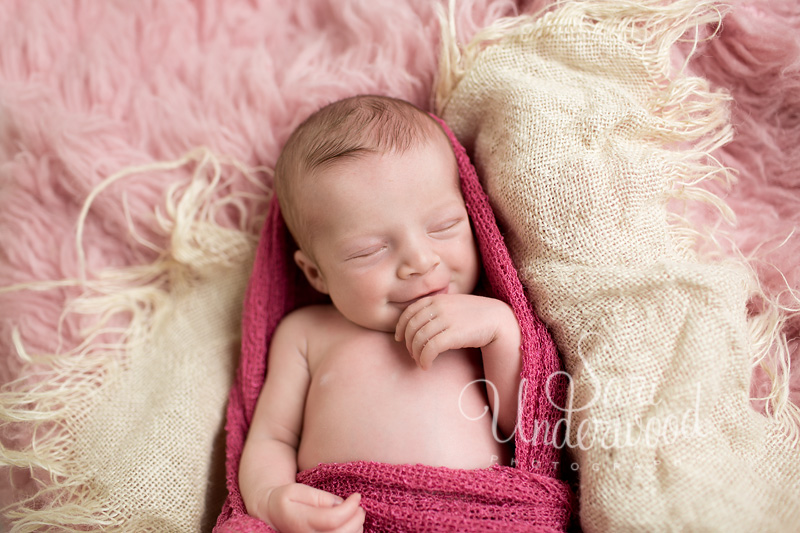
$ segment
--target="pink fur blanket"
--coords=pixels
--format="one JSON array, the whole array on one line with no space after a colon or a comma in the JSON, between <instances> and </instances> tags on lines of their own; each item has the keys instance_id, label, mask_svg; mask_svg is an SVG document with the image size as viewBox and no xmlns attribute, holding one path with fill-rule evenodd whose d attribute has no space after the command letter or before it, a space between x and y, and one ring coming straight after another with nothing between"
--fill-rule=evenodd
<instances>
[{"instance_id":1,"label":"pink fur blanket","mask_svg":"<svg viewBox=\"0 0 800 533\"><path fill-rule=\"evenodd\" d=\"M4 51L0 58L0 283L5 286L32 281L76 278L78 267L72 236L81 205L91 189L114 172L129 165L174 158L199 144L254 164L273 165L281 145L299 119L322 103L357 93L392 94L426 107L436 66L438 29L430 1L354 3L340 12L330 0L294 4L179 0L167 3L89 4L68 0L57 4L11 0L0 4L0 31ZM733 94L734 141L716 151L721 162L737 170L739 182L725 197L740 221L730 232L734 243L753 260L771 295L800 287L800 237L795 233L800 221L798 94L800 83L800 6L793 2L739 0L725 20L719 36L707 42L689 66ZM58 349L56 326L65 302L78 292L67 287L46 291L0 294L0 382L16 378L21 365L11 339L15 327L31 352L48 353ZM120 210L122 189L114 186L96 203L86 228L90 272L109 266L138 265L154 258L154 253L130 236L125 212ZM537 11L549 1L482 0L457 5L456 20L460 39L466 42L476 30L503 15ZM125 192L130 220L147 233L152 206L160 204L163 191L182 176L153 173ZM68 345L77 341L86 319L72 315L62 323L62 339ZM800 320L793 318L788 325L793 353L797 354ZM800 378L793 379L794 400L800 398ZM693 220L703 222L712 216L708 213L692 213ZM222 223L233 226L239 222L223 212ZM239 179L234 187L254 190L246 181ZM763 392L763 379L754 382L754 392ZM797 307L788 293L783 303Z\"/></svg>"},{"instance_id":2,"label":"pink fur blanket","mask_svg":"<svg viewBox=\"0 0 800 533\"><path fill-rule=\"evenodd\" d=\"M83 342L83 330L97 321L95 315L64 314L67 304L82 291L72 282L82 275L75 239L76 222L91 190L123 167L177 158L199 144L252 165L273 166L283 142L302 118L323 103L358 93L378 93L400 97L427 108L437 62L439 26L429 0L337 1L176 0L167 2L108 2L5 0L0 3L0 351L0 384L19 378L43 379L21 356L60 353ZM798 302L786 289L800 289L800 188L798 178L800 166L800 3L769 0L736 0L718 35L704 43L688 67L731 93L735 140L715 151L718 160L736 170L739 182L725 194L740 223L727 229L732 243L751 258L768 294L779 295L786 308L797 308ZM155 230L154 207L162 208L165 190L190 178L190 168L169 172L156 171L112 186L96 199L84 226L85 262L89 279L106 268L145 265L157 258L154 248L168 246L167 238ZM455 20L459 39L465 42L480 28L502 16L537 11L550 0L477 0L456 3ZM0 508L26 497L30 471L22 467L0 480ZM264 214L228 209L217 212L217 223L256 235ZM213 521L224 497L224 477L218 468L200 472L210 481L201 490ZM12 450L31 444L30 433L15 426L13 415L3 412L0 442ZM785 324L795 369L800 365L800 317L793 313ZM259 188L238 175L227 184L229 190L263 195ZM218 416L221 404L197 405L196 418ZM764 375L757 370L751 392L763 396L768 388ZM700 211L687 214L694 223L715 222L711 213ZM792 400L800 404L800 371L792 376ZM20 290L22 283L55 282L35 290ZM157 415L138 412L146 426ZM692 44L674 55L679 65ZM209 452L221 466L223 457L216 449ZM90 341L99 347L109 339L100 336Z\"/></svg>"},{"instance_id":3,"label":"pink fur blanket","mask_svg":"<svg viewBox=\"0 0 800 533\"><path fill-rule=\"evenodd\" d=\"M380 532L406 531L415 524L424 523L429 531L563 531L567 526L573 505L571 492L565 482L556 480L561 450L557 446L558 421L563 415L556 406L564 405L567 381L555 379L561 368L556 348L546 328L533 312L495 221L491 206L465 151L441 120L454 148L465 201L479 247L485 275L492 295L510 304L522 329L523 379L526 391L521 402L514 442L516 469L502 466L476 471L455 470L417 465L386 465L362 462L320 466L299 474L298 481L335 493L344 498L355 492L361 492L363 507L367 513L364 530ZM218 523L217 531L253 531L253 521L243 516L245 511L238 484L239 461L260 390L266 376L267 348L278 321L295 307L321 298L309 286L291 258L295 249L274 199L263 231L245 300L241 361L227 409L227 475L229 495Z\"/></svg>"}]
</instances>

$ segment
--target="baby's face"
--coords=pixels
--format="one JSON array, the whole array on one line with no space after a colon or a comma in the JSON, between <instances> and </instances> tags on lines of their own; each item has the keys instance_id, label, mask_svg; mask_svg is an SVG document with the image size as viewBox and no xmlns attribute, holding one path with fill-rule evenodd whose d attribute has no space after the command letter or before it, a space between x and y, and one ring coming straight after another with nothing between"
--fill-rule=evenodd
<instances>
[{"instance_id":1,"label":"baby's face","mask_svg":"<svg viewBox=\"0 0 800 533\"><path fill-rule=\"evenodd\" d=\"M307 204L302 207L303 213L311 216L314 230L310 240L315 262L303 252L298 252L297 261L314 287L330 295L333 303L348 320L370 329L393 332L402 311L411 303L424 296L440 293L471 293L479 277L479 259L458 179L456 162L448 140L442 135L403 153L371 154L339 161L312 179L313 192Z\"/></svg>"}]
</instances>

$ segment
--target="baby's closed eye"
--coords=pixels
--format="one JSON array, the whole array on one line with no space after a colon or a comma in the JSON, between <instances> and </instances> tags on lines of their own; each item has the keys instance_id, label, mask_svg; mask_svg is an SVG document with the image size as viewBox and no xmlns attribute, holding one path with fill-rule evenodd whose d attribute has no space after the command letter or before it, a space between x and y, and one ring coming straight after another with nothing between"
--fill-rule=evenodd
<instances>
[{"instance_id":1,"label":"baby's closed eye","mask_svg":"<svg viewBox=\"0 0 800 533\"><path fill-rule=\"evenodd\" d=\"M432 226L428 231L428 233L434 236L445 236L450 233L458 227L464 221L463 217L459 217L452 219L448 219Z\"/></svg>"},{"instance_id":2,"label":"baby's closed eye","mask_svg":"<svg viewBox=\"0 0 800 533\"><path fill-rule=\"evenodd\" d=\"M371 246L357 250L351 253L347 256L347 260L353 260L369 258L374 256L385 250L387 248L385 244L376 244Z\"/></svg>"}]
</instances>

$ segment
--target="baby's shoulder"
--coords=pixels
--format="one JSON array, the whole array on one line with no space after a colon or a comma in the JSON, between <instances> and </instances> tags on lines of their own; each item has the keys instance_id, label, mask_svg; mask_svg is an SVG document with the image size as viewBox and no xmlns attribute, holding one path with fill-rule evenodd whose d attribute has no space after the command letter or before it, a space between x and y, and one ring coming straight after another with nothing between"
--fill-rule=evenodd
<instances>
[{"instance_id":1,"label":"baby's shoulder","mask_svg":"<svg viewBox=\"0 0 800 533\"><path fill-rule=\"evenodd\" d=\"M312 305L299 308L287 314L278 325L271 342L271 346L291 346L296 347L308 357L312 354L326 353L330 347L343 341L353 334L354 327L331 305Z\"/></svg>"},{"instance_id":2,"label":"baby's shoulder","mask_svg":"<svg viewBox=\"0 0 800 533\"><path fill-rule=\"evenodd\" d=\"M294 310L287 314L281 321L278 326L278 330L290 330L294 332L311 332L318 331L322 327L338 323L342 317L333 305L326 304L305 306Z\"/></svg>"}]
</instances>

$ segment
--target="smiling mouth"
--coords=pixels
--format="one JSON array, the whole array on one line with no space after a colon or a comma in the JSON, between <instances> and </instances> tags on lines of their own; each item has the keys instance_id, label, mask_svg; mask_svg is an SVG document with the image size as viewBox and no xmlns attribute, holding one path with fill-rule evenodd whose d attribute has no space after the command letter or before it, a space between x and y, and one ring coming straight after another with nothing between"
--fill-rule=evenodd
<instances>
[{"instance_id":1,"label":"smiling mouth","mask_svg":"<svg viewBox=\"0 0 800 533\"><path fill-rule=\"evenodd\" d=\"M406 301L402 301L390 302L393 304L406 307L414 303L419 300L430 296L434 296L440 294L446 294L448 290L447 285L444 288L436 290L430 292L411 299Z\"/></svg>"}]
</instances>

